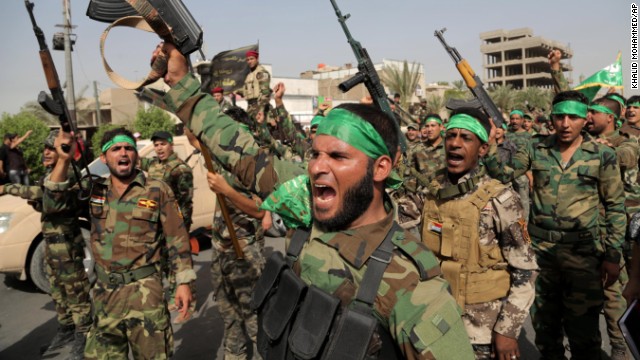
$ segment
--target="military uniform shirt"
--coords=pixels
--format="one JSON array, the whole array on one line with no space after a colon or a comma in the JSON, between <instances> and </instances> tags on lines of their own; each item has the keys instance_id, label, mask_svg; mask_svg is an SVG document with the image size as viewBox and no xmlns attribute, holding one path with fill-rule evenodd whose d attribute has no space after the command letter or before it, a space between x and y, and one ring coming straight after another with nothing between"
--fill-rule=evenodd
<instances>
[{"instance_id":1,"label":"military uniform shirt","mask_svg":"<svg viewBox=\"0 0 640 360\"><path fill-rule=\"evenodd\" d=\"M406 231L397 231L393 236L393 242L396 247L392 259L385 272L376 297L374 307L374 314L385 328L389 329L391 335L407 359L428 359L439 358L474 359L460 316L459 308L447 290L449 284L440 276L440 269L434 255ZM336 294L345 305L354 299L367 267L365 263L382 242L385 236L391 228L393 220L393 211L389 213L382 221L355 229L351 229L338 232L324 232L314 225L309 241L305 245L294 268L305 283L312 284L329 293ZM430 353L431 349L429 345L442 336L449 336L447 349L450 353ZM434 326L438 317L447 321L447 327L439 330ZM418 268L411 258L419 258L422 267ZM412 257L405 256L404 251L408 251ZM425 275L421 280L421 271ZM440 330L447 330L444 334Z\"/></svg>"},{"instance_id":2,"label":"military uniform shirt","mask_svg":"<svg viewBox=\"0 0 640 360\"><path fill-rule=\"evenodd\" d=\"M552 135L526 147L519 148L511 164L500 164L494 156L489 156L484 160L490 175L506 183L530 169L533 174L533 194L530 218L533 224L547 230L578 231L597 229L600 204L604 205L607 234L605 241L607 255L614 259L620 253L625 234L626 221L623 186L614 150L607 146L597 143L588 134L583 133L583 141L567 164L563 166L560 153L556 144L556 135ZM495 146L490 150L495 153Z\"/></svg>"},{"instance_id":3,"label":"military uniform shirt","mask_svg":"<svg viewBox=\"0 0 640 360\"><path fill-rule=\"evenodd\" d=\"M189 238L170 187L162 181L147 178L139 170L136 177L119 198L112 189L111 177L105 178L95 181L89 202L92 223L91 234L91 247L97 264L107 272L133 270L149 264L159 264L161 255L160 246L166 246L168 250L168 260L176 274L176 283L181 284L188 283L196 278L192 265ZM67 191L68 182L57 183L45 180L45 194L51 194L54 204ZM159 234L164 234L166 242L158 242ZM45 203L45 211L53 205Z\"/></svg>"}]
</instances>

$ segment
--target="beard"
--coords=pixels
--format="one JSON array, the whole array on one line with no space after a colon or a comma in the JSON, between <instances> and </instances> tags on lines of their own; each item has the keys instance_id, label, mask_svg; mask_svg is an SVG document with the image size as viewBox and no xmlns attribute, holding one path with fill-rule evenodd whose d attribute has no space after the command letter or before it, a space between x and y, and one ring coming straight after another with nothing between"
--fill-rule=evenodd
<instances>
[{"instance_id":1,"label":"beard","mask_svg":"<svg viewBox=\"0 0 640 360\"><path fill-rule=\"evenodd\" d=\"M345 229L368 209L373 199L374 193L373 170L373 162L370 158L366 173L359 182L347 190L341 208L335 216L329 219L323 220L319 220L314 217L314 221L322 228L328 231L333 232Z\"/></svg>"},{"instance_id":2,"label":"beard","mask_svg":"<svg viewBox=\"0 0 640 360\"><path fill-rule=\"evenodd\" d=\"M135 166L131 166L130 170L123 172L117 169L117 163L116 166L111 166L111 165L107 163L107 167L109 168L110 174L112 176L122 181L126 181L131 179L135 176L136 172L136 168Z\"/></svg>"}]
</instances>

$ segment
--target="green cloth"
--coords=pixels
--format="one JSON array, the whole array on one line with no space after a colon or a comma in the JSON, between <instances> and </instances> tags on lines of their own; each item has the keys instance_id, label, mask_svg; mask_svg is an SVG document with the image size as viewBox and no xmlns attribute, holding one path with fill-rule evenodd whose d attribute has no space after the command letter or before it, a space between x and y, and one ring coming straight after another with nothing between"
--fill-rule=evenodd
<instances>
[{"instance_id":1,"label":"green cloth","mask_svg":"<svg viewBox=\"0 0 640 360\"><path fill-rule=\"evenodd\" d=\"M317 115L313 117L310 124L310 128L313 128L314 126L318 126L322 121L324 118L324 116Z\"/></svg>"},{"instance_id":2,"label":"green cloth","mask_svg":"<svg viewBox=\"0 0 640 360\"><path fill-rule=\"evenodd\" d=\"M354 147L372 159L376 159L384 155L391 156L384 141L378 132L374 129L372 125L353 113L344 109L337 108L332 110L319 125L315 135L328 135L339 139Z\"/></svg>"},{"instance_id":3,"label":"green cloth","mask_svg":"<svg viewBox=\"0 0 640 360\"><path fill-rule=\"evenodd\" d=\"M612 110L607 107L603 105L597 104L593 104L589 106L589 110L591 110L602 113L613 115L616 120L618 118Z\"/></svg>"},{"instance_id":4,"label":"green cloth","mask_svg":"<svg viewBox=\"0 0 640 360\"><path fill-rule=\"evenodd\" d=\"M457 114L452 116L446 126L446 130L457 128L464 129L472 132L485 144L488 140L488 134L486 130L479 121L475 118L469 115L465 114Z\"/></svg>"},{"instance_id":5,"label":"green cloth","mask_svg":"<svg viewBox=\"0 0 640 360\"><path fill-rule=\"evenodd\" d=\"M562 101L557 103L553 105L553 108L551 114L554 115L563 115L565 114L578 116L582 118L586 118L588 110L588 105L577 101L569 100L565 100L567 101Z\"/></svg>"},{"instance_id":6,"label":"green cloth","mask_svg":"<svg viewBox=\"0 0 640 360\"><path fill-rule=\"evenodd\" d=\"M442 121L439 118L435 117L431 116L433 117L427 117L425 121L425 123L428 123L430 121L434 121L441 125L442 125Z\"/></svg>"},{"instance_id":7,"label":"green cloth","mask_svg":"<svg viewBox=\"0 0 640 360\"><path fill-rule=\"evenodd\" d=\"M612 64L599 71L592 75L573 89L580 91L588 97L591 102L601 87L605 87L619 89L623 89L623 79L621 58L621 54L619 51L616 61Z\"/></svg>"},{"instance_id":8,"label":"green cloth","mask_svg":"<svg viewBox=\"0 0 640 360\"><path fill-rule=\"evenodd\" d=\"M259 208L279 214L287 228L310 227L312 219L311 214L311 185L308 175L300 175L278 186L264 201Z\"/></svg>"},{"instance_id":9,"label":"green cloth","mask_svg":"<svg viewBox=\"0 0 640 360\"><path fill-rule=\"evenodd\" d=\"M509 115L509 116L516 115L521 115L519 116L524 117L524 113L520 110L513 110Z\"/></svg>"},{"instance_id":10,"label":"green cloth","mask_svg":"<svg viewBox=\"0 0 640 360\"><path fill-rule=\"evenodd\" d=\"M632 102L634 103L629 103L625 106L629 107L633 106L634 107L640 107L640 102Z\"/></svg>"},{"instance_id":11,"label":"green cloth","mask_svg":"<svg viewBox=\"0 0 640 360\"><path fill-rule=\"evenodd\" d=\"M121 135L117 135L109 141L103 145L102 149L102 153L106 153L114 144L122 142L125 142L131 144L135 149L136 145L135 140L130 137L126 135L120 134Z\"/></svg>"}]
</instances>

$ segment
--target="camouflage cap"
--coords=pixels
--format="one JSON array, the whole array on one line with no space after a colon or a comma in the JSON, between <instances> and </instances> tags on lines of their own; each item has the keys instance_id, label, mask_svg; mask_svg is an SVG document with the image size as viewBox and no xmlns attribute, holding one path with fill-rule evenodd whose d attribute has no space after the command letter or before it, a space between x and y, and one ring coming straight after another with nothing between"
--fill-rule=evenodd
<instances>
[{"instance_id":1,"label":"camouflage cap","mask_svg":"<svg viewBox=\"0 0 640 360\"><path fill-rule=\"evenodd\" d=\"M55 140L58 135L59 131L60 130L54 130L50 132L44 142L44 145L47 147L54 148L55 146Z\"/></svg>"}]
</instances>

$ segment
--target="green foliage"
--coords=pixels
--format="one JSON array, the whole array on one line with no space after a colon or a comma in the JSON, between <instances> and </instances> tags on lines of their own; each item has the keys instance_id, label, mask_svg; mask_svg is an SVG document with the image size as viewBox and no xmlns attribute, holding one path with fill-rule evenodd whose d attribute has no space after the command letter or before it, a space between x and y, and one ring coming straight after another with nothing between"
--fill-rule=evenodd
<instances>
[{"instance_id":1,"label":"green foliage","mask_svg":"<svg viewBox=\"0 0 640 360\"><path fill-rule=\"evenodd\" d=\"M34 114L27 111L22 111L17 114L11 115L4 113L0 121L0 137L4 137L4 134L9 132L18 134L19 137L23 136L28 130L32 130L31 135L26 138L19 146L23 153L27 166L31 171L29 176L31 183L34 183L44 175L45 170L42 164L42 160L43 144L50 131L47 125Z\"/></svg>"},{"instance_id":2,"label":"green foliage","mask_svg":"<svg viewBox=\"0 0 640 360\"><path fill-rule=\"evenodd\" d=\"M501 85L490 88L488 92L497 107L501 109L503 112L507 112L514 108L515 100L515 96L516 92L510 84L504 86Z\"/></svg>"},{"instance_id":3,"label":"green foliage","mask_svg":"<svg viewBox=\"0 0 640 360\"><path fill-rule=\"evenodd\" d=\"M122 125L110 124L102 124L93 135L91 139L91 143L93 148L93 154L94 158L98 158L101 154L101 146L100 146L102 138L105 132L113 129L122 127Z\"/></svg>"},{"instance_id":4,"label":"green foliage","mask_svg":"<svg viewBox=\"0 0 640 360\"><path fill-rule=\"evenodd\" d=\"M441 96L434 94L432 95L427 96L427 107L429 111L430 112L439 114L445 107L445 99Z\"/></svg>"},{"instance_id":5,"label":"green foliage","mask_svg":"<svg viewBox=\"0 0 640 360\"><path fill-rule=\"evenodd\" d=\"M543 109L548 110L552 101L553 95L552 90L548 89L544 89L536 87L529 87L526 89L518 90L514 97L514 108L526 110L529 108L534 108L541 111Z\"/></svg>"},{"instance_id":6,"label":"green foliage","mask_svg":"<svg viewBox=\"0 0 640 360\"><path fill-rule=\"evenodd\" d=\"M152 107L148 110L140 109L136 115L136 118L133 124L134 132L139 132L141 138L146 139L150 138L153 134L155 132L160 130L167 131L175 135L175 123L167 112L157 107Z\"/></svg>"},{"instance_id":7,"label":"green foliage","mask_svg":"<svg viewBox=\"0 0 640 360\"><path fill-rule=\"evenodd\" d=\"M381 81L391 92L400 94L400 103L403 108L407 108L408 103L411 99L419 82L420 76L418 63L413 62L411 68L406 60L404 60L402 68L399 68L390 66L386 66L381 73Z\"/></svg>"},{"instance_id":8,"label":"green foliage","mask_svg":"<svg viewBox=\"0 0 640 360\"><path fill-rule=\"evenodd\" d=\"M446 86L450 85L449 84L449 82L445 81L439 81L438 80L437 85Z\"/></svg>"}]
</instances>

